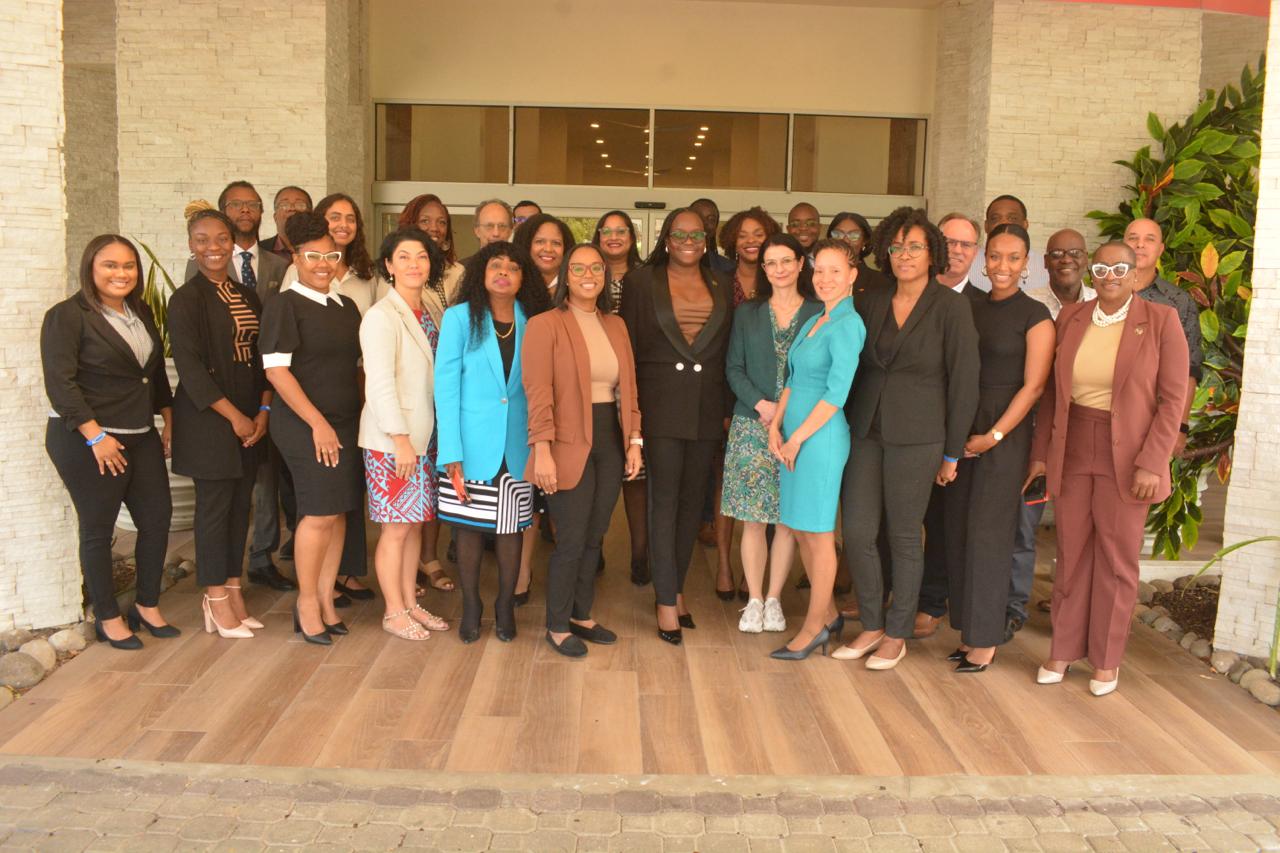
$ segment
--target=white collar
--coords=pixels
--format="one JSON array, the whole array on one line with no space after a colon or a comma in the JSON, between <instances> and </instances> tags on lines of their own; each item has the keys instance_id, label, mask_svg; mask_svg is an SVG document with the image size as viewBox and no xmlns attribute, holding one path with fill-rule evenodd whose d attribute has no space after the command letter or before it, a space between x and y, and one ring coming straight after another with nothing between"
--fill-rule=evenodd
<instances>
[{"instance_id":1,"label":"white collar","mask_svg":"<svg viewBox=\"0 0 1280 853\"><path fill-rule=\"evenodd\" d=\"M322 293L303 284L299 281L295 280L288 286L287 290L298 293L323 307L330 300L341 307L342 302L342 297L335 291L333 283L327 293Z\"/></svg>"},{"instance_id":2,"label":"white collar","mask_svg":"<svg viewBox=\"0 0 1280 853\"><path fill-rule=\"evenodd\" d=\"M234 257L239 258L246 253L250 254L253 259L257 260L259 253L259 247L256 241L248 248L244 248L237 245L235 246Z\"/></svg>"},{"instance_id":3,"label":"white collar","mask_svg":"<svg viewBox=\"0 0 1280 853\"><path fill-rule=\"evenodd\" d=\"M957 293L962 293L970 283L968 276L967 276L957 284L949 287Z\"/></svg>"}]
</instances>

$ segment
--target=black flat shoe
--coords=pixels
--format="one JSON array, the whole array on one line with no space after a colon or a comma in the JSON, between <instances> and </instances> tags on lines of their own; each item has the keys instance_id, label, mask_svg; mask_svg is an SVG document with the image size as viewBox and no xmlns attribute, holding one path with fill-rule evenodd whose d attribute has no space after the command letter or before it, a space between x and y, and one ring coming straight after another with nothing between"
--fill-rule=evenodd
<instances>
[{"instance_id":1,"label":"black flat shoe","mask_svg":"<svg viewBox=\"0 0 1280 853\"><path fill-rule=\"evenodd\" d=\"M267 586L278 591L291 591L297 589L297 584L291 579L281 574L273 563L257 569L250 568L247 573L248 580L252 583Z\"/></svg>"},{"instance_id":2,"label":"black flat shoe","mask_svg":"<svg viewBox=\"0 0 1280 853\"><path fill-rule=\"evenodd\" d=\"M500 642L509 643L515 639L518 632L514 623L509 626L504 626L495 624L495 636Z\"/></svg>"},{"instance_id":3,"label":"black flat shoe","mask_svg":"<svg viewBox=\"0 0 1280 853\"><path fill-rule=\"evenodd\" d=\"M636 586L644 586L650 583L651 578L647 560L633 560L631 564L631 583Z\"/></svg>"},{"instance_id":4,"label":"black flat shoe","mask_svg":"<svg viewBox=\"0 0 1280 853\"><path fill-rule=\"evenodd\" d=\"M135 634L144 626L153 637L162 638L172 638L180 636L181 632L177 627L170 625L163 625L155 626L146 621L137 608L136 603L126 612L126 621L129 627Z\"/></svg>"},{"instance_id":5,"label":"black flat shoe","mask_svg":"<svg viewBox=\"0 0 1280 853\"><path fill-rule=\"evenodd\" d=\"M955 672L960 673L979 673L985 671L994 660L988 663L980 664L972 662L965 656L955 668Z\"/></svg>"},{"instance_id":6,"label":"black flat shoe","mask_svg":"<svg viewBox=\"0 0 1280 853\"><path fill-rule=\"evenodd\" d=\"M1005 628L1004 641L1007 643L1011 641L1016 633L1021 630L1025 623L1025 618L1017 615L1012 615L1008 617Z\"/></svg>"},{"instance_id":7,"label":"black flat shoe","mask_svg":"<svg viewBox=\"0 0 1280 853\"><path fill-rule=\"evenodd\" d=\"M371 589L352 587L340 581L335 581L335 588L355 600L374 600L375 594Z\"/></svg>"},{"instance_id":8,"label":"black flat shoe","mask_svg":"<svg viewBox=\"0 0 1280 853\"><path fill-rule=\"evenodd\" d=\"M797 650L789 649L786 645L771 653L770 658L781 660L804 660L816 649L820 646L825 656L830 640L829 630L825 627L818 632L810 643L801 649Z\"/></svg>"},{"instance_id":9,"label":"black flat shoe","mask_svg":"<svg viewBox=\"0 0 1280 853\"><path fill-rule=\"evenodd\" d=\"M529 591L527 589L525 592L519 593L514 593L513 598L514 606L519 607L528 604L530 595Z\"/></svg>"},{"instance_id":10,"label":"black flat shoe","mask_svg":"<svg viewBox=\"0 0 1280 853\"><path fill-rule=\"evenodd\" d=\"M692 614L682 614L677 617L679 624L682 628L689 629L696 629L696 625L691 615Z\"/></svg>"},{"instance_id":11,"label":"black flat shoe","mask_svg":"<svg viewBox=\"0 0 1280 853\"><path fill-rule=\"evenodd\" d=\"M716 589L715 593L718 598L723 601L732 601L735 597L736 593L733 588L726 590Z\"/></svg>"},{"instance_id":12,"label":"black flat shoe","mask_svg":"<svg viewBox=\"0 0 1280 853\"><path fill-rule=\"evenodd\" d=\"M345 594L340 594L334 598L333 602L334 608L344 609L352 606L352 599Z\"/></svg>"},{"instance_id":13,"label":"black flat shoe","mask_svg":"<svg viewBox=\"0 0 1280 853\"><path fill-rule=\"evenodd\" d=\"M565 638L561 643L557 644L553 638L550 631L545 634L545 640L557 653L570 658L580 658L587 655L588 651L587 647L583 641L576 636L571 635Z\"/></svg>"},{"instance_id":14,"label":"black flat shoe","mask_svg":"<svg viewBox=\"0 0 1280 853\"><path fill-rule=\"evenodd\" d=\"M664 641L673 645L681 645L683 639L682 630L679 628L672 630L666 630L659 627L657 631L659 638Z\"/></svg>"},{"instance_id":15,"label":"black flat shoe","mask_svg":"<svg viewBox=\"0 0 1280 853\"><path fill-rule=\"evenodd\" d=\"M570 622L570 634L592 643L604 645L614 644L617 640L617 634L598 624L589 628Z\"/></svg>"},{"instance_id":16,"label":"black flat shoe","mask_svg":"<svg viewBox=\"0 0 1280 853\"><path fill-rule=\"evenodd\" d=\"M343 621L341 620L333 624L323 623L326 632L332 635L336 635L341 636L349 634L349 630Z\"/></svg>"},{"instance_id":17,"label":"black flat shoe","mask_svg":"<svg viewBox=\"0 0 1280 853\"><path fill-rule=\"evenodd\" d=\"M955 662L959 662L966 659L967 652L962 649L958 648L946 657L946 661Z\"/></svg>"},{"instance_id":18,"label":"black flat shoe","mask_svg":"<svg viewBox=\"0 0 1280 853\"><path fill-rule=\"evenodd\" d=\"M317 634L307 634L302 628L296 604L293 613L293 625L295 634L301 634L306 642L319 645L332 645L332 640L330 635L326 629Z\"/></svg>"},{"instance_id":19,"label":"black flat shoe","mask_svg":"<svg viewBox=\"0 0 1280 853\"><path fill-rule=\"evenodd\" d=\"M139 637L133 634L124 639L118 640L110 638L104 631L99 623L95 621L94 626L96 635L99 641L106 642L114 648L122 650L139 650L143 648L143 644Z\"/></svg>"}]
</instances>

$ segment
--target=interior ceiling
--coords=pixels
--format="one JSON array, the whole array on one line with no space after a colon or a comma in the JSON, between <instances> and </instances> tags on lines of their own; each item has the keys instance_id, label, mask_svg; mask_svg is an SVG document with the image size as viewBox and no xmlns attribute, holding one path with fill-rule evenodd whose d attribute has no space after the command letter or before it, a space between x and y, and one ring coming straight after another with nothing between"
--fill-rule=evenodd
<instances>
[{"instance_id":1,"label":"interior ceiling","mask_svg":"<svg viewBox=\"0 0 1280 853\"><path fill-rule=\"evenodd\" d=\"M711 3L742 2L776 5L797 5L843 7L875 7L898 8L934 8L941 4L941 0L899 0L899 2L885 2L885 0L686 0L686 2L707 2Z\"/></svg>"}]
</instances>

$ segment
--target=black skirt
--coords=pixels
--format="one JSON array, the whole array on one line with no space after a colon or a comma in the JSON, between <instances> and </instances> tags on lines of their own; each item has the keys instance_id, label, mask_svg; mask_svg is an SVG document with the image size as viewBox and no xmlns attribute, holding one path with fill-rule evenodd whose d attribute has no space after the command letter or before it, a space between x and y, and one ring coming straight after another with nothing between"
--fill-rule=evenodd
<instances>
[{"instance_id":1,"label":"black skirt","mask_svg":"<svg viewBox=\"0 0 1280 853\"><path fill-rule=\"evenodd\" d=\"M270 419L269 432L293 480L299 516L322 516L344 514L362 506L364 479L362 453L357 444L359 421L341 421L332 424L341 445L337 466L329 467L317 461L311 428L286 406L279 406Z\"/></svg>"}]
</instances>

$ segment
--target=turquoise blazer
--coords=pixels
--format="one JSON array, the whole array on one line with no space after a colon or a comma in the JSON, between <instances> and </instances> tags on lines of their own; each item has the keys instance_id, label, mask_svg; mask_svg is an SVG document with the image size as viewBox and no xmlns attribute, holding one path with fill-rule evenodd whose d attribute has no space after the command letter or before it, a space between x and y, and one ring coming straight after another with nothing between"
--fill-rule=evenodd
<instances>
[{"instance_id":1,"label":"turquoise blazer","mask_svg":"<svg viewBox=\"0 0 1280 853\"><path fill-rule=\"evenodd\" d=\"M515 353L509 377L504 377L502 360L490 314L486 310L483 337L478 345L472 341L469 305L455 305L444 312L435 361L435 395L437 442L437 465L441 470L450 462L462 462L464 478L471 480L492 480L505 460L508 473L519 480L523 477L529 453L527 419L527 400L523 384L520 355L527 317L518 301L515 305Z\"/></svg>"}]
</instances>

